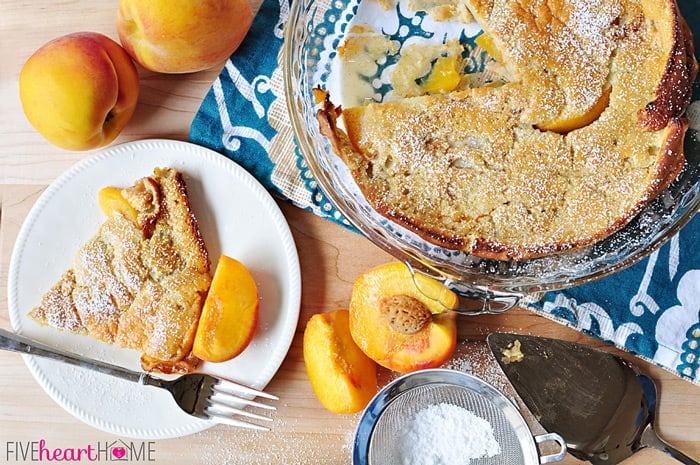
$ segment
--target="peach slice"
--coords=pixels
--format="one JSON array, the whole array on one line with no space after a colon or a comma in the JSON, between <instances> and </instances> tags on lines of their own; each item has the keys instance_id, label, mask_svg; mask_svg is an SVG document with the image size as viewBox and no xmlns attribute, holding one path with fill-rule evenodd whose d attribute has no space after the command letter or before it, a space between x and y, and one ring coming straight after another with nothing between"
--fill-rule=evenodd
<instances>
[{"instance_id":1,"label":"peach slice","mask_svg":"<svg viewBox=\"0 0 700 465\"><path fill-rule=\"evenodd\" d=\"M584 111L570 111L557 116L556 118L541 123L537 125L538 129L545 131L550 131L564 134L576 129L586 126L598 119L605 109L609 106L611 89L603 89L597 101ZM485 32L475 38L475 43L485 50L494 60L500 63L504 63L504 58L493 36Z\"/></svg>"},{"instance_id":2,"label":"peach slice","mask_svg":"<svg viewBox=\"0 0 700 465\"><path fill-rule=\"evenodd\" d=\"M111 216L116 212L118 212L128 219L135 221L137 217L137 211L122 194L123 189L118 187L103 187L98 194L98 202L101 209L106 216Z\"/></svg>"},{"instance_id":3,"label":"peach slice","mask_svg":"<svg viewBox=\"0 0 700 465\"><path fill-rule=\"evenodd\" d=\"M403 373L440 366L451 357L456 345L456 314L450 311L458 306L458 298L456 294L436 280L420 274L412 274L406 265L400 262L393 262L375 268L361 275L354 283L350 304L350 329L353 339L365 354L384 367Z\"/></svg>"},{"instance_id":4,"label":"peach slice","mask_svg":"<svg viewBox=\"0 0 700 465\"><path fill-rule=\"evenodd\" d=\"M503 57L500 50L496 44L493 38L490 34L484 32L475 39L475 43L482 48L497 62L502 63L503 61Z\"/></svg>"},{"instance_id":5,"label":"peach slice","mask_svg":"<svg viewBox=\"0 0 700 465\"><path fill-rule=\"evenodd\" d=\"M209 291L205 300L195 336L192 352L195 356L203 360L213 362L221 362L229 360L240 354L250 343L256 330L259 317L259 302L257 286L250 272L241 262L225 255L221 255L216 268Z\"/></svg>"},{"instance_id":6,"label":"peach slice","mask_svg":"<svg viewBox=\"0 0 700 465\"><path fill-rule=\"evenodd\" d=\"M440 56L436 61L428 77L422 85L422 89L428 93L446 93L455 90L459 85L462 79L462 75L459 69L460 65L460 61L457 56Z\"/></svg>"},{"instance_id":7,"label":"peach slice","mask_svg":"<svg viewBox=\"0 0 700 465\"><path fill-rule=\"evenodd\" d=\"M605 109L609 106L611 90L613 90L609 88L604 90L596 102L585 113L563 114L554 119L537 125L540 130L547 131L551 131L559 133L566 133L571 131L588 125L598 119Z\"/></svg>"},{"instance_id":8,"label":"peach slice","mask_svg":"<svg viewBox=\"0 0 700 465\"><path fill-rule=\"evenodd\" d=\"M337 310L331 312L316 314L309 319L304 332L303 341L303 355L307 373L314 392L323 406L331 412L341 414L355 413L365 408L377 391L377 383L376 364L359 349L352 338L349 328L349 312L345 310Z\"/></svg>"}]
</instances>

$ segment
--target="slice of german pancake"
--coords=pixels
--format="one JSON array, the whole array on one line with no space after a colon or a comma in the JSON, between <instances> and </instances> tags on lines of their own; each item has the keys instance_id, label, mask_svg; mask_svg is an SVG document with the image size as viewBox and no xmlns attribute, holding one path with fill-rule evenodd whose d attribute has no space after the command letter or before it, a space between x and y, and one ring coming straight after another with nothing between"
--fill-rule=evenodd
<instances>
[{"instance_id":1,"label":"slice of german pancake","mask_svg":"<svg viewBox=\"0 0 700 465\"><path fill-rule=\"evenodd\" d=\"M112 188L101 205L108 215L96 235L81 247L74 259L73 265L29 314L39 322L61 329L89 335L107 343L142 351L141 363L144 370L168 373L182 373L192 371L199 361L191 355L191 349L203 302L211 282L208 254L190 204L182 174L171 168L156 168L152 176L140 179L131 187L123 189Z\"/></svg>"},{"instance_id":2,"label":"slice of german pancake","mask_svg":"<svg viewBox=\"0 0 700 465\"><path fill-rule=\"evenodd\" d=\"M330 138L335 152L345 161L364 196L379 213L437 245L466 252L479 257L501 260L524 260L589 245L624 227L637 213L673 181L684 166L683 141L688 122L682 116L689 102L697 68L691 34L674 0L601 0L517 1L467 0L470 10L496 48L510 79L505 84L409 98L342 109L327 98L317 115L322 133Z\"/></svg>"}]
</instances>

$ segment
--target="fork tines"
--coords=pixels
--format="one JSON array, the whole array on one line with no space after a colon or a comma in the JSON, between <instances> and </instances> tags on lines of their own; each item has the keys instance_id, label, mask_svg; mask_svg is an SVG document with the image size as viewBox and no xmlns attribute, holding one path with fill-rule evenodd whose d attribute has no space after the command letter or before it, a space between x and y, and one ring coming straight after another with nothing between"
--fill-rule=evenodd
<instances>
[{"instance_id":1,"label":"fork tines","mask_svg":"<svg viewBox=\"0 0 700 465\"><path fill-rule=\"evenodd\" d=\"M221 379L211 385L208 400L209 405L204 412L214 421L220 423L257 430L268 431L270 428L243 420L234 417L238 416L259 421L272 421L271 417L248 411L246 407L256 408L269 411L276 411L275 406L255 401L254 398L258 397L275 401L279 398L275 396L228 380Z\"/></svg>"}]
</instances>

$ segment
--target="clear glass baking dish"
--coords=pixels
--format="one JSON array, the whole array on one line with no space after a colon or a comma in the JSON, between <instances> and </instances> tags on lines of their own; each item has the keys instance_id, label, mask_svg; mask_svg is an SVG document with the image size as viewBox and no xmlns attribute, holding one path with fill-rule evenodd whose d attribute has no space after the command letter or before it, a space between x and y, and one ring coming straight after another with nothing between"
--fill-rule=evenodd
<instances>
[{"instance_id":1,"label":"clear glass baking dish","mask_svg":"<svg viewBox=\"0 0 700 465\"><path fill-rule=\"evenodd\" d=\"M333 87L336 77L331 63L337 47L351 28L361 0L294 0L286 27L283 62L287 104L300 151L323 192L352 225L374 243L416 271L438 278L465 298L464 311L480 313L504 311L518 303L524 295L576 286L610 275L638 261L659 247L681 229L700 208L700 143L697 129L690 128L685 139L686 167L675 182L624 228L605 239L588 247L521 262L480 259L462 252L437 247L380 215L368 205L345 165L334 153L327 138L320 134L316 116L317 106L313 89ZM687 110L700 112L700 101L695 100ZM694 99L698 99L698 85L696 81ZM399 11L399 23L404 19Z\"/></svg>"}]
</instances>

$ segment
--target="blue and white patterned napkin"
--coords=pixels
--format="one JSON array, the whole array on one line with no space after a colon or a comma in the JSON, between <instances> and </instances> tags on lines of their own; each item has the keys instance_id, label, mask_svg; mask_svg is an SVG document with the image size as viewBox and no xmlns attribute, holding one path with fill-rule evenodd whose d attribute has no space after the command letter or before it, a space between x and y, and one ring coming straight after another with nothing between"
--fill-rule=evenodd
<instances>
[{"instance_id":1,"label":"blue and white patterned napkin","mask_svg":"<svg viewBox=\"0 0 700 465\"><path fill-rule=\"evenodd\" d=\"M679 234L648 258L616 274L589 284L561 291L548 293L539 301L528 305L531 310L630 351L700 385L700 254L696 249L700 244L700 214L696 216ZM229 157L248 170L274 194L331 221L351 228L318 187L296 146L285 100L281 63L283 28L289 13L289 0L264 0L246 40L230 59L208 93L191 126L190 141L213 149ZM678 1L696 36L700 38L700 4L695 0ZM700 130L700 101L689 109L692 127Z\"/></svg>"},{"instance_id":2,"label":"blue and white patterned napkin","mask_svg":"<svg viewBox=\"0 0 700 465\"><path fill-rule=\"evenodd\" d=\"M264 0L254 19L250 32L239 48L227 62L224 69L214 83L192 123L189 138L191 142L211 148L228 156L250 172L272 193L316 214L347 227L352 228L318 187L295 142L286 104L281 64L282 58L283 29L289 14L289 0Z\"/></svg>"},{"instance_id":3,"label":"blue and white patterned napkin","mask_svg":"<svg viewBox=\"0 0 700 465\"><path fill-rule=\"evenodd\" d=\"M694 219L676 236L646 259L613 275L595 282L558 292L548 292L541 301L529 305L532 310L586 333L616 345L700 384L700 256L696 248L700 243L700 216L696 215Z\"/></svg>"}]
</instances>

